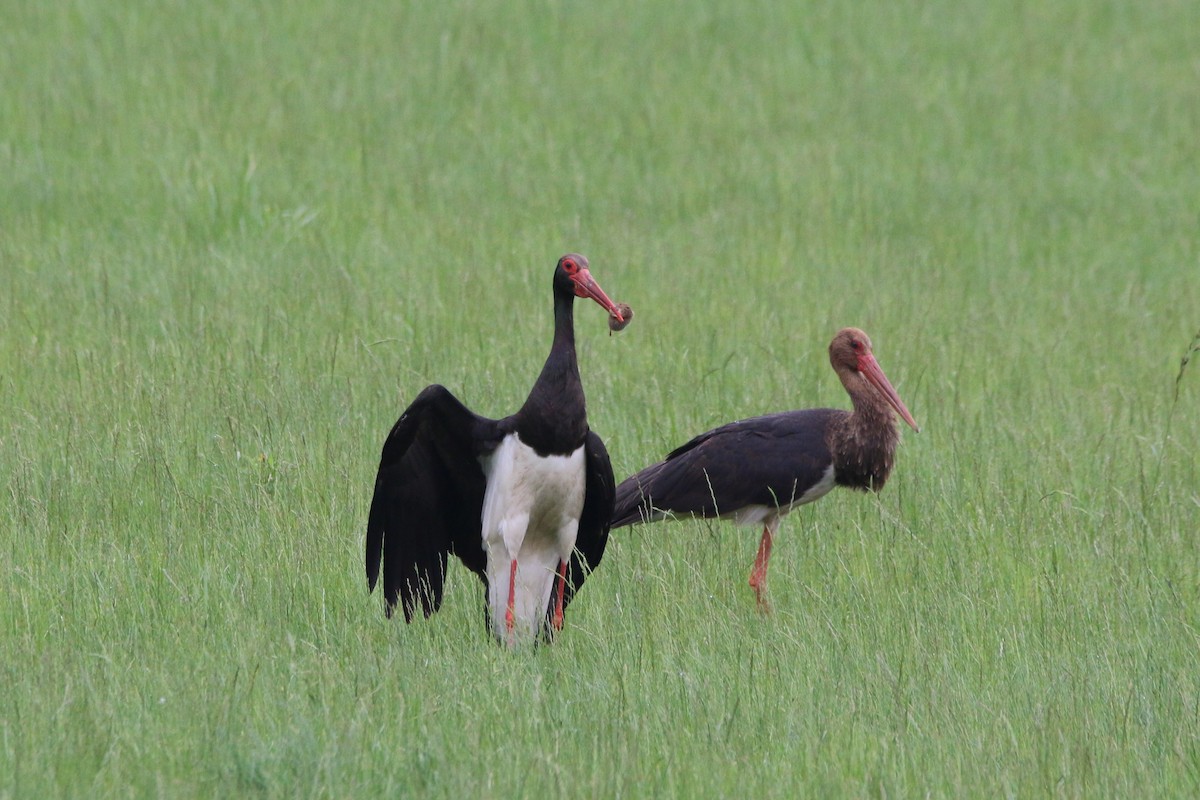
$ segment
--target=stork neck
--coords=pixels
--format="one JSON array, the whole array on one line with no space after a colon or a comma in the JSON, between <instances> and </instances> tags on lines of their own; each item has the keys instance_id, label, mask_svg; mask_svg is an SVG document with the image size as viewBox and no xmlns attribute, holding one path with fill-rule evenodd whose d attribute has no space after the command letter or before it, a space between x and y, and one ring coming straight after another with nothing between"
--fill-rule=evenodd
<instances>
[{"instance_id":1,"label":"stork neck","mask_svg":"<svg viewBox=\"0 0 1200 800\"><path fill-rule=\"evenodd\" d=\"M555 323L552 346L541 372L518 416L517 431L522 441L542 454L564 454L572 452L582 443L588 431L585 402L576 356L573 320L573 294L555 293L554 319Z\"/></svg>"},{"instance_id":2,"label":"stork neck","mask_svg":"<svg viewBox=\"0 0 1200 800\"><path fill-rule=\"evenodd\" d=\"M885 430L891 433L890 438L894 439L898 438L898 428L896 424L894 412L890 406L873 387L865 386L861 389L851 394L854 411L851 417L851 424L865 431L873 431L880 433Z\"/></svg>"},{"instance_id":3,"label":"stork neck","mask_svg":"<svg viewBox=\"0 0 1200 800\"><path fill-rule=\"evenodd\" d=\"M573 363L575 342L573 317L574 303L574 295L563 292L555 292L554 297L554 336L552 346L552 351L557 348L566 348L571 353Z\"/></svg>"},{"instance_id":4,"label":"stork neck","mask_svg":"<svg viewBox=\"0 0 1200 800\"><path fill-rule=\"evenodd\" d=\"M891 472L900 435L893 413L889 405L872 390L851 393L854 411L839 417L831 427L830 444L835 463L835 478L838 484L858 489L877 491L882 488Z\"/></svg>"}]
</instances>

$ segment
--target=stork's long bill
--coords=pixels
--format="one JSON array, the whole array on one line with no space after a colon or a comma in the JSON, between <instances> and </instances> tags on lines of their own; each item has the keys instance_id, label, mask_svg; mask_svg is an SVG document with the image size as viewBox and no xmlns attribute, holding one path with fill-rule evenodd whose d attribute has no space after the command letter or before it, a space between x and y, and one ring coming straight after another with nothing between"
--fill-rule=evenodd
<instances>
[{"instance_id":1,"label":"stork's long bill","mask_svg":"<svg viewBox=\"0 0 1200 800\"><path fill-rule=\"evenodd\" d=\"M882 395L887 402L906 423L915 431L919 433L920 429L915 420L885 375L872 353L868 351L859 355L858 362L858 370Z\"/></svg>"},{"instance_id":2,"label":"stork's long bill","mask_svg":"<svg viewBox=\"0 0 1200 800\"><path fill-rule=\"evenodd\" d=\"M625 321L619 308L607 295L585 266L571 276L574 283L576 296L583 298L590 298L600 305L620 322Z\"/></svg>"}]
</instances>

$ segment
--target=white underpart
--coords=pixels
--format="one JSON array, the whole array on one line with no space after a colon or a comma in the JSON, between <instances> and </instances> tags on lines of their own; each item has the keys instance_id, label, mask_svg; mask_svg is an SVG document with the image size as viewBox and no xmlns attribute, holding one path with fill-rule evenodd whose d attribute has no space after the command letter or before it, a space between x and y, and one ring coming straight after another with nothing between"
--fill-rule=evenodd
<instances>
[{"instance_id":1,"label":"white underpart","mask_svg":"<svg viewBox=\"0 0 1200 800\"><path fill-rule=\"evenodd\" d=\"M797 498L783 497L777 498L777 505L749 505L728 514L723 514L722 518L730 519L737 525L756 525L765 524L770 517L777 520L799 506L815 501L831 491L835 484L835 471L832 463L819 481L810 487Z\"/></svg>"},{"instance_id":2,"label":"white underpart","mask_svg":"<svg viewBox=\"0 0 1200 800\"><path fill-rule=\"evenodd\" d=\"M483 541L487 557L488 598L494 634L502 640L512 643L534 640L544 621L559 564L569 559L575 545L585 492L584 447L566 456L541 456L510 433L490 456L480 460L487 480L481 520ZM518 565L515 583L514 628L510 636L506 626L511 560L516 559Z\"/></svg>"}]
</instances>

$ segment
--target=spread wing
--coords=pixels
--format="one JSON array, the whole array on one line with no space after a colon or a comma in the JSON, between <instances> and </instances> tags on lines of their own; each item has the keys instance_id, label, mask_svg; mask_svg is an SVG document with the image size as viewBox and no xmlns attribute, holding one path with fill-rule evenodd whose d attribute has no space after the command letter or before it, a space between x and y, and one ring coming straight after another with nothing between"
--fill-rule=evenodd
<instances>
[{"instance_id":1,"label":"spread wing","mask_svg":"<svg viewBox=\"0 0 1200 800\"><path fill-rule=\"evenodd\" d=\"M381 573L387 614L391 616L398 601L408 622L419 608L426 617L438 610L442 602L447 556L453 552L475 573L482 575L486 558L482 548L480 519L486 480L477 458L494 438L495 421L474 414L443 386L432 385L423 390L394 425L383 447L366 534L365 563L368 583L372 592Z\"/></svg>"}]
</instances>

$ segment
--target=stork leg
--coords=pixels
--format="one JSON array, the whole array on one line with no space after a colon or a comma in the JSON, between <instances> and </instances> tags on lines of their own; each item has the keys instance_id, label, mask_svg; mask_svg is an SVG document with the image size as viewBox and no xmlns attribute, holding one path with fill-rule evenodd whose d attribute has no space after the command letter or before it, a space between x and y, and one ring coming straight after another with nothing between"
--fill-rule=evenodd
<instances>
[{"instance_id":1,"label":"stork leg","mask_svg":"<svg viewBox=\"0 0 1200 800\"><path fill-rule=\"evenodd\" d=\"M773 545L774 535L778 525L778 518L768 520L765 524L759 546L749 580L750 586L754 589L759 610L764 613L770 613L771 608L767 595L767 569Z\"/></svg>"},{"instance_id":2,"label":"stork leg","mask_svg":"<svg viewBox=\"0 0 1200 800\"><path fill-rule=\"evenodd\" d=\"M562 630L563 622L566 579L567 561L560 561L556 579L557 589L554 611L551 622L552 628L555 632Z\"/></svg>"},{"instance_id":3,"label":"stork leg","mask_svg":"<svg viewBox=\"0 0 1200 800\"><path fill-rule=\"evenodd\" d=\"M506 629L510 634L513 632L515 623L515 581L517 570L517 559L512 559L510 569L507 608L505 618Z\"/></svg>"}]
</instances>

